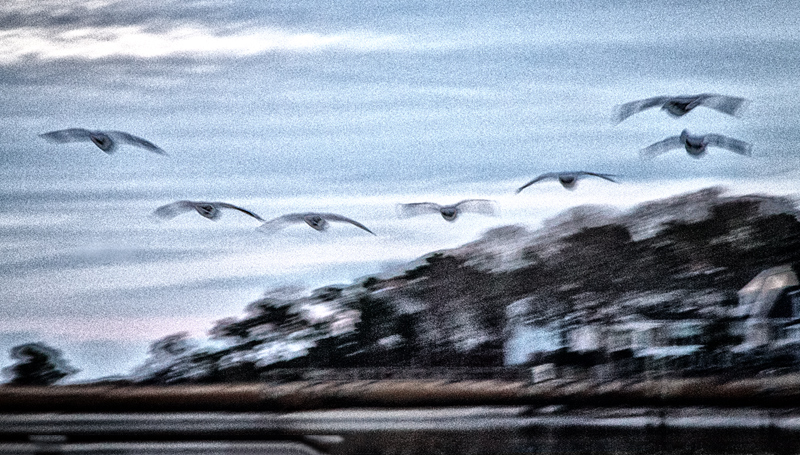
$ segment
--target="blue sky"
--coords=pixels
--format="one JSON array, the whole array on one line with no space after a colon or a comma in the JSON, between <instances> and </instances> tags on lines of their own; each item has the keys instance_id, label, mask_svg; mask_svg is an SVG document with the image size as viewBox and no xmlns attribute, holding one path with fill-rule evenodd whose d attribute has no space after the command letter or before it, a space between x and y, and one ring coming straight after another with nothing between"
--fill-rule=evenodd
<instances>
[{"instance_id":1,"label":"blue sky","mask_svg":"<svg viewBox=\"0 0 800 455\"><path fill-rule=\"evenodd\" d=\"M345 2L111 1L11 1L0 4L0 212L0 275L7 291L0 301L0 354L20 340L43 340L62 348L86 377L128 370L134 359L103 368L86 360L98 352L127 352L140 361L149 340L183 330L201 335L216 319L241 313L245 305L272 287L288 283L308 287L340 282L389 269L428 252L469 242L491 227L516 223L534 228L542 220L575 205L590 203L624 206L722 183L734 191L797 195L800 106L796 70L800 65L800 12L792 2L576 2ZM291 211L334 211L357 219L378 233L376 238L339 224L324 235L298 226L268 237L255 232L254 220L228 213L216 224L191 213L162 224L148 216L154 208L178 199L223 200L244 206L269 219ZM714 92L746 97L752 102L739 119L700 108L678 120L652 109L613 126L610 115L615 104L651 96ZM720 132L755 144L752 159L714 150L698 161L677 150L649 163L639 160L636 150L687 128L694 133ZM90 144L53 145L38 138L39 133L70 127L119 129L148 138L171 154L166 158L128 147L108 156ZM395 203L425 201L452 203L471 196L498 199L503 214L500 218L465 217L452 225L434 217L398 221L394 215ZM542 172L577 169L620 174L621 185L586 180L573 192L547 182L514 196L514 189Z\"/></svg>"}]
</instances>

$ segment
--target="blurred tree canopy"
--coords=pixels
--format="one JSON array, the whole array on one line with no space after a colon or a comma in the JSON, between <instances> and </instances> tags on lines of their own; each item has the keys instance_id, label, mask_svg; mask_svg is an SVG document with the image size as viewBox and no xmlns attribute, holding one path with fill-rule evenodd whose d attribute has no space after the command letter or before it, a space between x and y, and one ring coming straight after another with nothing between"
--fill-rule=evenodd
<instances>
[{"instance_id":1,"label":"blurred tree canopy","mask_svg":"<svg viewBox=\"0 0 800 455\"><path fill-rule=\"evenodd\" d=\"M61 351L45 344L36 342L24 344L12 347L10 351L10 356L16 363L4 369L5 376L10 377L9 384L23 386L45 386L52 385L64 378L79 371L78 369L71 367L63 357Z\"/></svg>"},{"instance_id":2,"label":"blurred tree canopy","mask_svg":"<svg viewBox=\"0 0 800 455\"><path fill-rule=\"evenodd\" d=\"M795 214L761 210L764 203L783 204L779 199L721 197L721 191L713 189L644 207L637 212L642 219L624 215L603 217L597 224L582 218L576 227L559 222L528 238L524 229L510 229L503 239L480 240L462 248L430 254L418 265L389 278L373 276L348 286L326 286L309 295L269 295L248 305L245 316L221 319L210 332L215 346L199 346L182 333L154 342L143 376L154 382L252 380L273 368L400 367L482 367L502 365L508 328L507 310L513 302L526 301L526 319L545 323L557 321L579 312L612 320L627 311L656 319L680 319L688 316L716 318L735 302L736 291L763 269L786 263L800 265L800 223ZM736 341L725 335L730 321L709 319L708 351L721 351ZM504 257L517 255L512 267Z\"/></svg>"}]
</instances>

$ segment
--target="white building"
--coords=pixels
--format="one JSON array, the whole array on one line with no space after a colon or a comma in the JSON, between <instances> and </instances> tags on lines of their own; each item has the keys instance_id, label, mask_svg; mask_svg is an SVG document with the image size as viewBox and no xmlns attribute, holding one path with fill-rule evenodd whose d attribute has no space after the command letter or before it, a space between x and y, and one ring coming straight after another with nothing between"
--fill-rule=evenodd
<instances>
[{"instance_id":1,"label":"white building","mask_svg":"<svg viewBox=\"0 0 800 455\"><path fill-rule=\"evenodd\" d=\"M765 347L788 342L800 342L800 286L797 275L790 265L782 265L765 270L757 275L738 292L738 304L732 315L739 320L736 325L736 334L743 337L744 342L735 350L744 351L759 347Z\"/></svg>"}]
</instances>

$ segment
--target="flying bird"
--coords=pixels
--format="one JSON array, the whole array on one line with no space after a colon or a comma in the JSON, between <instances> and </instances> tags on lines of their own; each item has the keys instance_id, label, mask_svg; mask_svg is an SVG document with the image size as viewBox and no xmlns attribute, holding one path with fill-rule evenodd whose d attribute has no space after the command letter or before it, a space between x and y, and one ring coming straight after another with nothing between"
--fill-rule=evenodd
<instances>
[{"instance_id":1,"label":"flying bird","mask_svg":"<svg viewBox=\"0 0 800 455\"><path fill-rule=\"evenodd\" d=\"M678 149L684 147L688 154L695 158L699 158L705 154L708 146L723 148L744 156L751 156L752 145L746 142L740 140L717 134L697 135L691 135L685 128L679 136L672 136L651 145L639 151L640 157L647 159L651 159L661 154L674 149Z\"/></svg>"},{"instance_id":2,"label":"flying bird","mask_svg":"<svg viewBox=\"0 0 800 455\"><path fill-rule=\"evenodd\" d=\"M41 137L51 142L58 143L81 142L90 141L103 151L109 154L113 153L119 144L127 144L142 148L155 153L163 155L168 155L165 151L148 140L120 131L95 131L77 128L54 131L40 134Z\"/></svg>"},{"instance_id":3,"label":"flying bird","mask_svg":"<svg viewBox=\"0 0 800 455\"><path fill-rule=\"evenodd\" d=\"M564 172L551 172L542 174L527 183L516 190L517 194L529 186L538 182L549 179L557 179L564 188L571 190L575 188L579 179L588 176L595 176L615 183L619 183L612 178L616 175L583 171L566 171Z\"/></svg>"},{"instance_id":4,"label":"flying bird","mask_svg":"<svg viewBox=\"0 0 800 455\"><path fill-rule=\"evenodd\" d=\"M171 219L181 214L194 210L204 217L213 220L217 220L221 215L221 209L232 209L243 213L263 222L263 218L250 211L232 204L221 202L212 202L196 201L180 200L157 208L153 213L156 216L163 219Z\"/></svg>"},{"instance_id":5,"label":"flying bird","mask_svg":"<svg viewBox=\"0 0 800 455\"><path fill-rule=\"evenodd\" d=\"M374 235L375 233L362 224L354 220L341 215L330 213L324 213L308 212L306 213L293 213L284 215L268 221L267 221L256 229L265 232L274 232L284 228L291 224L300 223L304 222L317 231L323 231L329 228L329 222L342 222L349 223Z\"/></svg>"},{"instance_id":6,"label":"flying bird","mask_svg":"<svg viewBox=\"0 0 800 455\"><path fill-rule=\"evenodd\" d=\"M704 106L735 117L747 105L747 100L743 98L716 94L699 94L684 96L660 96L629 102L615 107L614 119L617 124L637 113L650 108L659 107L675 118L683 116L698 106Z\"/></svg>"},{"instance_id":7,"label":"flying bird","mask_svg":"<svg viewBox=\"0 0 800 455\"><path fill-rule=\"evenodd\" d=\"M447 205L443 206L435 203L429 202L398 204L397 209L398 217L405 218L427 214L438 213L447 221L452 222L462 213L474 213L492 216L497 216L498 209L495 201L483 199L467 199L452 205Z\"/></svg>"}]
</instances>

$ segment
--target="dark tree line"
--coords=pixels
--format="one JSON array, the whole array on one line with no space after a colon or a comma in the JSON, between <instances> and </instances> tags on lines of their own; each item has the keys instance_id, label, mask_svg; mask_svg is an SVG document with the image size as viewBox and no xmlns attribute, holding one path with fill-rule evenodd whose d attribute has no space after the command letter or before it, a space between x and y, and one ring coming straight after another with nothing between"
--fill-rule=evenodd
<instances>
[{"instance_id":1,"label":"dark tree line","mask_svg":"<svg viewBox=\"0 0 800 455\"><path fill-rule=\"evenodd\" d=\"M547 237L547 243L532 241L520 251L521 263L511 268L482 267L480 258L457 250L429 255L422 265L390 278L371 277L353 285L318 289L311 297L265 298L250 304L244 317L220 320L210 334L225 347L194 347L186 336L163 339L153 345L148 363L140 370L140 381L155 382L254 380L276 368L415 367L489 367L502 365L508 306L517 301L527 301L529 316L540 321L558 321L578 311L590 314L613 314L628 295L655 293L674 299L633 309L638 313L657 320L696 317L704 309L669 295L710 294L721 296L702 305L724 308L736 304L736 291L762 270L782 263L800 265L800 224L794 214L761 214L759 200L723 198L711 191L713 199L706 217L696 221L674 217L657 226L649 235L635 238L625 217L610 218L607 223ZM724 333L731 322L721 318L709 320L708 350L716 352L736 342ZM322 306L331 311L323 318L308 309ZM479 253L490 258L492 251Z\"/></svg>"},{"instance_id":2,"label":"dark tree line","mask_svg":"<svg viewBox=\"0 0 800 455\"><path fill-rule=\"evenodd\" d=\"M220 349L193 347L185 337L163 339L153 345L144 380L150 382L254 380L274 368L293 368L502 366L507 306L521 299L528 299L531 314L540 319L555 321L576 311L577 305L590 312L610 307L627 295L638 292L717 292L726 297L712 305L729 306L735 303L735 292L763 269L782 263L800 264L800 222L791 214L760 215L758 200L736 200L713 203L708 217L699 221L667 221L651 236L635 240L623 221L581 229L543 245L531 244L523 250L524 264L511 270L494 271L475 265L469 256L443 253L430 254L423 264L389 280L372 277L351 286L322 288L307 298L266 298L250 304L245 317L220 320L210 334L216 339L227 341L227 347ZM678 318L686 316L680 302L667 302L657 307L644 307L636 310L651 318ZM736 341L725 335L728 320L712 320L710 327L720 329L707 337L714 352ZM343 320L310 317L308 307L328 303L336 315L351 314L350 326L335 328ZM293 345L303 346L301 352L277 354Z\"/></svg>"},{"instance_id":3,"label":"dark tree line","mask_svg":"<svg viewBox=\"0 0 800 455\"><path fill-rule=\"evenodd\" d=\"M580 312L591 315L620 313L620 305L628 296L644 293L668 296L656 305L640 305L632 310L645 317L658 320L696 317L705 310L671 295L712 294L720 297L703 305L726 309L736 304L736 291L763 269L784 263L800 265L800 223L792 213L761 214L759 199L723 199L716 196L703 219L691 221L677 217L665 221L648 235L635 238L625 217L609 218L607 223L545 235L521 247L520 262L513 267L494 269L484 263L492 258L492 250L469 254L460 249L428 255L422 264L391 278L370 277L348 286L332 286L316 289L311 296L272 295L249 304L243 316L220 319L210 333L213 343L201 343L180 332L152 343L147 360L132 376L141 383L221 382L257 380L274 369L313 369L390 367L409 368L502 366L507 332L507 310L513 302L526 301L528 318L551 323ZM76 372L63 358L61 352L39 342L14 347L10 353L15 363L3 371L13 385L50 385ZM705 350L719 353L738 341L729 336L731 320L718 316L708 321ZM522 229L509 229L507 235L521 235ZM555 353L568 360L573 353Z\"/></svg>"},{"instance_id":4,"label":"dark tree line","mask_svg":"<svg viewBox=\"0 0 800 455\"><path fill-rule=\"evenodd\" d=\"M10 351L10 356L16 363L4 369L4 373L9 379L8 384L22 386L43 386L52 385L64 378L79 371L71 366L63 357L61 351L42 343L28 343L13 347Z\"/></svg>"}]
</instances>

